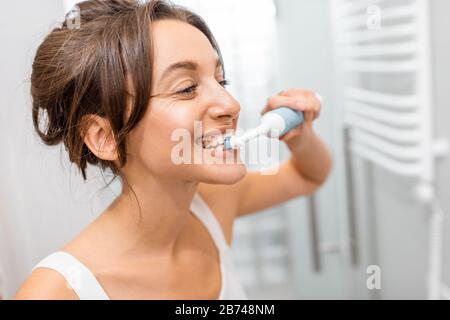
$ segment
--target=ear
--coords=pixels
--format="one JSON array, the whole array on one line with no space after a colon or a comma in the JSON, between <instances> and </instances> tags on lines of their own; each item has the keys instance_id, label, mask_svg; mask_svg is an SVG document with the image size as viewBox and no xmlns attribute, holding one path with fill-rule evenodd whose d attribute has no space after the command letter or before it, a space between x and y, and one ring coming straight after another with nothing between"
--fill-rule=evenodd
<instances>
[{"instance_id":1,"label":"ear","mask_svg":"<svg viewBox=\"0 0 450 320\"><path fill-rule=\"evenodd\" d=\"M110 161L114 161L118 158L117 154L116 143L112 129L108 120L104 118L97 115L89 114L91 115L85 115L82 120L84 136L84 142L86 145L95 156L100 159Z\"/></svg>"}]
</instances>

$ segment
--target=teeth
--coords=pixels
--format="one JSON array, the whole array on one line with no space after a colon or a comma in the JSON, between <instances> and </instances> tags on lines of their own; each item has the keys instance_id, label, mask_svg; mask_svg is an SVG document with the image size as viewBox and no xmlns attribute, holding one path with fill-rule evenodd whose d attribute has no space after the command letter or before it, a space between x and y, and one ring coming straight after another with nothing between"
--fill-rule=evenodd
<instances>
[{"instance_id":1,"label":"teeth","mask_svg":"<svg viewBox=\"0 0 450 320\"><path fill-rule=\"evenodd\" d=\"M204 148L209 149L220 148L218 147L223 147L223 142L224 140L222 135L218 135L216 136L212 136L204 137L202 140L203 149Z\"/></svg>"}]
</instances>

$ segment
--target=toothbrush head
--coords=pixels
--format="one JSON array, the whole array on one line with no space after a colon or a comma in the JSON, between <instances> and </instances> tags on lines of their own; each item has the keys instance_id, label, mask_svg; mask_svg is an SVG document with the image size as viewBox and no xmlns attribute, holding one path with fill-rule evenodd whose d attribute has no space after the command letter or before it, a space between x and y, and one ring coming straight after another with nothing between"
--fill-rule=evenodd
<instances>
[{"instance_id":1,"label":"toothbrush head","mask_svg":"<svg viewBox=\"0 0 450 320\"><path fill-rule=\"evenodd\" d=\"M220 136L207 136L209 137L204 137L201 141L202 147L205 149L214 149L221 145L223 145L223 138Z\"/></svg>"},{"instance_id":2,"label":"toothbrush head","mask_svg":"<svg viewBox=\"0 0 450 320\"><path fill-rule=\"evenodd\" d=\"M232 136L226 136L227 137L224 137L223 141L225 151L226 150L233 149L233 145L231 141Z\"/></svg>"},{"instance_id":3,"label":"toothbrush head","mask_svg":"<svg viewBox=\"0 0 450 320\"><path fill-rule=\"evenodd\" d=\"M203 146L203 148L208 149L212 149L216 148L221 145L223 145L223 150L228 150L237 148L236 146L236 142L233 136L226 136L220 139L215 138L210 140L204 141Z\"/></svg>"}]
</instances>

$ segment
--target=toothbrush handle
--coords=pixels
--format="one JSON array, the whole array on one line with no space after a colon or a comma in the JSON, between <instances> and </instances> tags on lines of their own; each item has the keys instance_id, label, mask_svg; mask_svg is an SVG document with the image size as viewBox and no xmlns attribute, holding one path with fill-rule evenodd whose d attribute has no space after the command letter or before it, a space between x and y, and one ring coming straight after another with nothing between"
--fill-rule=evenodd
<instances>
[{"instance_id":1,"label":"toothbrush handle","mask_svg":"<svg viewBox=\"0 0 450 320\"><path fill-rule=\"evenodd\" d=\"M293 109L289 107L280 107L278 108L270 111L266 113L263 117L266 115L270 116L274 114L278 115L279 116L283 119L284 123L284 127L280 129L279 136L283 135L293 128L304 122L304 115L302 111L298 111Z\"/></svg>"},{"instance_id":2,"label":"toothbrush handle","mask_svg":"<svg viewBox=\"0 0 450 320\"><path fill-rule=\"evenodd\" d=\"M304 116L303 112L295 110L291 108L287 107L281 107L270 111L264 114L262 120L263 125L258 128L263 130L267 136L272 137L271 130L267 131L267 127L263 127L266 125L273 129L278 129L278 136L281 136L304 121ZM235 136L229 136L224 138L224 149L226 150L238 148L239 144L235 142L237 141ZM253 131L244 138L247 140L260 133Z\"/></svg>"}]
</instances>

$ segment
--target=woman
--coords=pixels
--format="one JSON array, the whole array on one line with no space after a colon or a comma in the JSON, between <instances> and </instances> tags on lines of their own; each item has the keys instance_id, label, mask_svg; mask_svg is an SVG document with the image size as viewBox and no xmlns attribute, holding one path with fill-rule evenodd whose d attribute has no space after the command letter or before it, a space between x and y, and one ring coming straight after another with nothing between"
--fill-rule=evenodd
<instances>
[{"instance_id":1,"label":"woman","mask_svg":"<svg viewBox=\"0 0 450 320\"><path fill-rule=\"evenodd\" d=\"M122 192L104 212L74 239L60 250L39 263L17 293L19 299L246 299L228 254L234 220L241 216L265 209L298 196L313 193L325 180L330 169L330 154L312 128L312 122L319 115L320 103L312 92L299 89L286 90L268 99L262 113L281 106L287 106L304 112L305 122L279 138L289 146L292 155L273 176L247 172L236 151L226 152L201 148L202 158L213 161L226 155L235 161L230 162L174 163L172 156L176 143L170 138L175 130L182 129L194 134L195 121L201 121L203 142L213 133L235 130L241 106L227 91L222 57L212 34L201 18L185 9L160 1L141 2L132 0L91 1L79 4L81 16L79 28L71 28L65 23L51 32L39 47L33 65L32 79L33 117L36 129L43 141L51 146L63 142L71 160L79 167L85 179L87 163L111 169L123 182ZM199 148L193 138L191 149L182 151L188 154Z\"/></svg>"}]
</instances>

